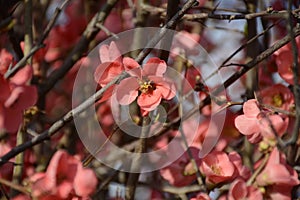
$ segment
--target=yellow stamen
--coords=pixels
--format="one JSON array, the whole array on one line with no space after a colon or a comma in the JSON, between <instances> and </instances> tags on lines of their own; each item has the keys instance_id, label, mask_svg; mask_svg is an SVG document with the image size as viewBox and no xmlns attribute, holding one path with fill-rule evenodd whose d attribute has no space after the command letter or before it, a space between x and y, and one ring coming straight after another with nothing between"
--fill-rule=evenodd
<instances>
[{"instance_id":1,"label":"yellow stamen","mask_svg":"<svg viewBox=\"0 0 300 200\"><path fill-rule=\"evenodd\" d=\"M139 83L140 86L139 89L142 93L148 93L154 90L152 81L145 80L141 80Z\"/></svg>"},{"instance_id":2,"label":"yellow stamen","mask_svg":"<svg viewBox=\"0 0 300 200\"><path fill-rule=\"evenodd\" d=\"M222 173L222 171L220 167L216 165L212 165L211 168L214 173L218 175L221 175Z\"/></svg>"},{"instance_id":3,"label":"yellow stamen","mask_svg":"<svg viewBox=\"0 0 300 200\"><path fill-rule=\"evenodd\" d=\"M279 107L281 107L283 103L283 99L281 94L277 94L273 96L273 102L274 106Z\"/></svg>"}]
</instances>

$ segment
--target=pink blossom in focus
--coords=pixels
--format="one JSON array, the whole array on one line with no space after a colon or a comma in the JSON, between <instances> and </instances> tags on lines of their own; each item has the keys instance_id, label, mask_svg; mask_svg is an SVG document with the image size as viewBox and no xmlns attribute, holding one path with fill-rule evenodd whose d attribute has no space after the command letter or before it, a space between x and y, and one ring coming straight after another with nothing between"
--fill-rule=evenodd
<instances>
[{"instance_id":1,"label":"pink blossom in focus","mask_svg":"<svg viewBox=\"0 0 300 200\"><path fill-rule=\"evenodd\" d=\"M175 86L173 82L162 76L166 71L167 67L166 63L158 58L150 58L141 70L138 63L134 60L126 57L122 60L127 71L131 76L131 77L123 79L117 87L116 95L118 102L122 105L127 105L133 102L137 97L137 103L140 107L144 115L153 110L159 105L162 99L170 100L175 96L176 92Z\"/></svg>"},{"instance_id":2,"label":"pink blossom in focus","mask_svg":"<svg viewBox=\"0 0 300 200\"><path fill-rule=\"evenodd\" d=\"M115 42L111 41L110 45L102 45L99 50L99 55L101 63L96 69L94 73L94 78L97 83L102 87L106 85L119 75L121 74L124 69L124 67L122 61L122 57L120 51L116 45ZM105 101L110 98L115 87L115 84L110 87L104 92L103 96L99 102L101 102Z\"/></svg>"}]
</instances>

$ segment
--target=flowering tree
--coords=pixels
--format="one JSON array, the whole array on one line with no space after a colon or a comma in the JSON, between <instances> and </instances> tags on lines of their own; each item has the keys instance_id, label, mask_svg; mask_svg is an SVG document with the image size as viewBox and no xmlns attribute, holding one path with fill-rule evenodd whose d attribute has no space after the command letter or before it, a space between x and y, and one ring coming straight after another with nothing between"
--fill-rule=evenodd
<instances>
[{"instance_id":1,"label":"flowering tree","mask_svg":"<svg viewBox=\"0 0 300 200\"><path fill-rule=\"evenodd\" d=\"M205 199L296 199L300 197L299 178L300 79L299 58L300 36L299 21L299 1L266 1L246 0L242 1L172 0L149 1L145 0L108 1L58 0L47 1L25 0L0 0L0 179L1 199L35 199L39 200L54 199L190 199L194 200Z\"/></svg>"}]
</instances>

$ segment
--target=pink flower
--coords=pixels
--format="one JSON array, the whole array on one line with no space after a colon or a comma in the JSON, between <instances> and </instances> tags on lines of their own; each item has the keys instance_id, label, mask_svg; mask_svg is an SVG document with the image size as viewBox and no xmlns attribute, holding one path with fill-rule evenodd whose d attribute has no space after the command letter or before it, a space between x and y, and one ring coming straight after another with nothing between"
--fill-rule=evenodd
<instances>
[{"instance_id":1,"label":"pink flower","mask_svg":"<svg viewBox=\"0 0 300 200\"><path fill-rule=\"evenodd\" d=\"M94 76L95 81L102 87L103 87L113 80L116 77L121 74L124 69L124 67L122 61L122 56L119 49L118 48L115 43L115 42L111 41L110 45L102 45L99 50L99 55L101 63L96 69ZM105 101L110 98L115 87L115 83L107 90L106 91L100 101L101 102Z\"/></svg>"},{"instance_id":2,"label":"pink flower","mask_svg":"<svg viewBox=\"0 0 300 200\"><path fill-rule=\"evenodd\" d=\"M159 105L162 99L170 100L174 97L176 92L174 83L166 78L163 77L163 75L166 71L167 67L166 63L164 61L157 58L150 58L141 70L138 63L134 60L130 58L124 58L123 62L127 72L132 76L121 81L117 88L116 92L116 96L118 101L121 105L127 105L133 102L137 97L137 103L140 107L144 115L153 110Z\"/></svg>"},{"instance_id":3,"label":"pink flower","mask_svg":"<svg viewBox=\"0 0 300 200\"><path fill-rule=\"evenodd\" d=\"M90 169L84 169L79 159L68 154L64 151L60 150L55 153L50 162L47 169L46 173L36 173L29 179L32 184L32 195L39 199L65 199L75 197L88 197L95 191L97 184L97 179L95 173Z\"/></svg>"},{"instance_id":4,"label":"pink flower","mask_svg":"<svg viewBox=\"0 0 300 200\"><path fill-rule=\"evenodd\" d=\"M115 42L112 41L109 46L107 45L102 45L99 50L99 55L101 63L96 69L94 76L95 81L101 85L102 87L104 86L111 81L116 77L124 70L124 66L123 66L121 54L115 43Z\"/></svg>"},{"instance_id":5,"label":"pink flower","mask_svg":"<svg viewBox=\"0 0 300 200\"><path fill-rule=\"evenodd\" d=\"M263 198L263 197L260 191L256 188L252 186L247 186L245 182L246 181L240 180L242 179L238 179L234 181L231 186L228 195L228 200L239 200L243 199L252 200L262 200Z\"/></svg>"},{"instance_id":6,"label":"pink flower","mask_svg":"<svg viewBox=\"0 0 300 200\"><path fill-rule=\"evenodd\" d=\"M82 9L83 3L79 1L73 1L66 7L65 12L67 20L65 24L59 24L54 27L51 31L46 42L47 46L47 51L44 58L48 62L54 62L64 57L69 50L74 47L75 44L79 39L85 28L87 23L85 17L82 13Z\"/></svg>"},{"instance_id":7,"label":"pink flower","mask_svg":"<svg viewBox=\"0 0 300 200\"><path fill-rule=\"evenodd\" d=\"M293 94L288 88L281 84L276 84L269 87L265 88L259 92L259 98L261 99L262 103L268 105L272 106L289 111L292 110L292 107L294 103L294 96Z\"/></svg>"},{"instance_id":8,"label":"pink flower","mask_svg":"<svg viewBox=\"0 0 300 200\"><path fill-rule=\"evenodd\" d=\"M231 180L235 177L236 169L232 161L231 161L226 153L217 151L210 152L207 156L202 159L202 163L200 167L201 171L206 177L206 181L207 183L216 184L223 182L225 182Z\"/></svg>"},{"instance_id":9,"label":"pink flower","mask_svg":"<svg viewBox=\"0 0 300 200\"><path fill-rule=\"evenodd\" d=\"M291 199L291 192L292 188L300 183L297 172L291 167L286 163L284 155L276 148L274 148L270 155L269 159L263 171L258 175L256 179L256 183L260 186L264 186L266 190L267 195L271 197L271 199Z\"/></svg>"},{"instance_id":10,"label":"pink flower","mask_svg":"<svg viewBox=\"0 0 300 200\"><path fill-rule=\"evenodd\" d=\"M272 114L265 111L261 111L259 107L258 108L258 103L255 99L251 99L244 103L243 110L244 114L237 117L236 116L235 123L236 128L243 134L246 135L250 142L255 143L260 141L262 137L274 138L274 134L273 130L270 125L272 125L279 136L283 135L287 128L287 121L285 121L278 115Z\"/></svg>"},{"instance_id":11,"label":"pink flower","mask_svg":"<svg viewBox=\"0 0 300 200\"><path fill-rule=\"evenodd\" d=\"M276 63L278 68L278 72L281 77L288 83L290 84L294 84L293 77L293 68L292 70L293 62L293 57L291 49L288 51L283 51L279 53L278 54L276 58ZM298 79L300 78L300 74L298 74ZM300 79L299 82L297 83L300 83Z\"/></svg>"},{"instance_id":12,"label":"pink flower","mask_svg":"<svg viewBox=\"0 0 300 200\"><path fill-rule=\"evenodd\" d=\"M256 181L260 186L266 186L275 184L278 185L283 185L294 186L300 183L298 179L298 176L295 170L293 170L290 166L286 164L285 159L285 158L282 153L280 153L278 149L274 148L270 155L269 159L263 171L257 176Z\"/></svg>"},{"instance_id":13,"label":"pink flower","mask_svg":"<svg viewBox=\"0 0 300 200\"><path fill-rule=\"evenodd\" d=\"M5 49L1 49L0 54L0 74L3 75L4 75L7 70L12 63L13 65L13 57L11 53L10 53Z\"/></svg>"},{"instance_id":14,"label":"pink flower","mask_svg":"<svg viewBox=\"0 0 300 200\"><path fill-rule=\"evenodd\" d=\"M10 80L6 80L0 75L0 86L1 90L0 97L0 129L4 129L9 132L15 132L18 130L19 126L22 122L23 116L23 111L27 108L34 105L37 100L37 92L36 87L27 85L27 82L31 79L32 73L32 68L29 66L27 66L17 72Z\"/></svg>"},{"instance_id":15,"label":"pink flower","mask_svg":"<svg viewBox=\"0 0 300 200\"><path fill-rule=\"evenodd\" d=\"M185 152L182 156L170 165L160 170L160 172L161 176L165 179L171 184L178 187L185 186L190 184L196 180L196 171L187 152ZM198 166L200 165L201 161L198 155L200 150L194 147L191 147L190 149L192 153L194 159L196 159L196 162Z\"/></svg>"}]
</instances>

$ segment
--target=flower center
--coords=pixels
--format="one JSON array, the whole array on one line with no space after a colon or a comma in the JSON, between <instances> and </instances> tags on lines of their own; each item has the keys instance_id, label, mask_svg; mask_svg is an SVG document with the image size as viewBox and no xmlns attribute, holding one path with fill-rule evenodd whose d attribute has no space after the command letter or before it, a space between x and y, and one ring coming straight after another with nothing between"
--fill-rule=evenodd
<instances>
[{"instance_id":1,"label":"flower center","mask_svg":"<svg viewBox=\"0 0 300 200\"><path fill-rule=\"evenodd\" d=\"M211 169L216 175L222 175L222 170L219 166L215 165L213 165L212 164Z\"/></svg>"},{"instance_id":2,"label":"flower center","mask_svg":"<svg viewBox=\"0 0 300 200\"><path fill-rule=\"evenodd\" d=\"M282 94L277 94L273 96L273 105L277 107L281 107L283 103L283 99L281 95Z\"/></svg>"},{"instance_id":3,"label":"flower center","mask_svg":"<svg viewBox=\"0 0 300 200\"><path fill-rule=\"evenodd\" d=\"M155 86L153 82L149 80L140 80L139 82L140 88L139 86L139 91L141 91L143 93L151 93L155 88Z\"/></svg>"}]
</instances>

